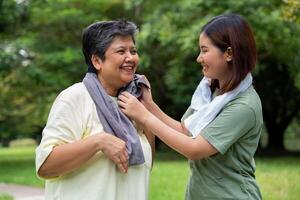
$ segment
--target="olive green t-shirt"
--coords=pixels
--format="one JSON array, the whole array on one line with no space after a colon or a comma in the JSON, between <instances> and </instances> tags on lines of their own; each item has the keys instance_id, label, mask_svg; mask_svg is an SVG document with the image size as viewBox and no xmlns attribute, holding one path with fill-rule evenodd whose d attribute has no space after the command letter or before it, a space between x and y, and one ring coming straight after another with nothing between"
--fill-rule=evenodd
<instances>
[{"instance_id":1,"label":"olive green t-shirt","mask_svg":"<svg viewBox=\"0 0 300 200\"><path fill-rule=\"evenodd\" d=\"M191 173L186 191L185 200L213 200L221 199L232 200L249 199L253 200L262 199L260 191L255 179L255 163L253 157L257 149L263 123L261 103L260 99L252 86L244 92L240 94L234 99L225 105L225 106L218 115L200 134L213 146L218 150L217 154L200 160L190 161L190 165ZM193 109L189 108L184 115L182 119L183 120L193 113Z\"/></svg>"}]
</instances>

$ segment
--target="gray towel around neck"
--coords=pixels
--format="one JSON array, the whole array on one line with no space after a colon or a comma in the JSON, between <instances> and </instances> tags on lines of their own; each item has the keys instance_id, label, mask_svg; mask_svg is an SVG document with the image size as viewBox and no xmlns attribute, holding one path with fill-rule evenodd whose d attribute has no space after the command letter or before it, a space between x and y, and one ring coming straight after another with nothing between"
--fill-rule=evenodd
<instances>
[{"instance_id":1,"label":"gray towel around neck","mask_svg":"<svg viewBox=\"0 0 300 200\"><path fill-rule=\"evenodd\" d=\"M136 165L141 164L145 162L144 156L142 148L136 129L132 123L124 113L120 110L118 106L113 100L106 92L98 79L97 74L88 72L84 78L83 82L95 104L98 116L105 132L112 134L126 142L126 145L129 157L129 165ZM125 87L120 89L119 93L125 91L127 91L139 99L142 95L141 85L145 85L146 87L150 88L150 84L145 77L141 75L135 74L133 80Z\"/></svg>"}]
</instances>

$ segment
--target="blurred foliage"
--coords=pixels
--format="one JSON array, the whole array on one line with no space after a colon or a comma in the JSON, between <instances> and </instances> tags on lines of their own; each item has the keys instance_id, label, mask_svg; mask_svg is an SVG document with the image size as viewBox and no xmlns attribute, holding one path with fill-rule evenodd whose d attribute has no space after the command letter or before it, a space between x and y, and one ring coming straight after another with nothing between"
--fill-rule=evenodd
<instances>
[{"instance_id":1,"label":"blurred foliage","mask_svg":"<svg viewBox=\"0 0 300 200\"><path fill-rule=\"evenodd\" d=\"M283 6L283 15L284 19L300 24L300 1L298 0L284 0L285 6Z\"/></svg>"},{"instance_id":2,"label":"blurred foliage","mask_svg":"<svg viewBox=\"0 0 300 200\"><path fill-rule=\"evenodd\" d=\"M300 49L299 0L271 0L267 1L253 0L236 1L232 0L223 1L187 0L160 1L156 0L149 1L145 0L83 0L5 0L0 2L0 93L0 141L7 144L10 139L27 136L38 137L46 121L49 110L54 99L59 92L73 83L81 81L86 69L81 51L81 30L94 21L124 18L136 22L140 28L137 41L141 59L139 73L145 73L152 84L154 98L161 108L178 120L188 106L194 90L201 79L201 67L195 62L198 54L198 38L202 26L213 16L226 13L238 13L244 16L252 26L256 38L259 57L258 65L254 73L255 86L262 98L265 122L269 137L270 147L283 148L283 135L292 120L299 119L300 101Z\"/></svg>"}]
</instances>

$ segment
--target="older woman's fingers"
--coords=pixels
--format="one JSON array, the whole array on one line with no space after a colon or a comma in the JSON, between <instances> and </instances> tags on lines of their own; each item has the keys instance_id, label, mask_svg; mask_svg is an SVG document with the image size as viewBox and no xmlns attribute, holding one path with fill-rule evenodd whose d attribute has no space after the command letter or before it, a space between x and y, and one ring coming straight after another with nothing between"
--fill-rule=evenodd
<instances>
[{"instance_id":1,"label":"older woman's fingers","mask_svg":"<svg viewBox=\"0 0 300 200\"><path fill-rule=\"evenodd\" d=\"M127 171L124 166L120 163L118 163L117 166L119 170L120 171L124 173L128 172Z\"/></svg>"},{"instance_id":2,"label":"older woman's fingers","mask_svg":"<svg viewBox=\"0 0 300 200\"><path fill-rule=\"evenodd\" d=\"M126 173L128 169L128 164L122 162L120 156L117 156L117 154L113 160L114 164L115 163L119 170L120 171L124 173Z\"/></svg>"},{"instance_id":3,"label":"older woman's fingers","mask_svg":"<svg viewBox=\"0 0 300 200\"><path fill-rule=\"evenodd\" d=\"M124 154L120 156L121 164L123 168L125 171L126 173L128 169L128 167L129 161L127 157L126 158L126 154L125 156Z\"/></svg>"},{"instance_id":4,"label":"older woman's fingers","mask_svg":"<svg viewBox=\"0 0 300 200\"><path fill-rule=\"evenodd\" d=\"M128 155L127 157L125 153L123 154L122 154L119 156L120 160L121 163L127 165L128 163Z\"/></svg>"},{"instance_id":5,"label":"older woman's fingers","mask_svg":"<svg viewBox=\"0 0 300 200\"><path fill-rule=\"evenodd\" d=\"M125 147L122 151L121 151L116 155L115 156L115 162L120 170L123 172L127 172L128 168L128 165L129 159L128 153Z\"/></svg>"}]
</instances>

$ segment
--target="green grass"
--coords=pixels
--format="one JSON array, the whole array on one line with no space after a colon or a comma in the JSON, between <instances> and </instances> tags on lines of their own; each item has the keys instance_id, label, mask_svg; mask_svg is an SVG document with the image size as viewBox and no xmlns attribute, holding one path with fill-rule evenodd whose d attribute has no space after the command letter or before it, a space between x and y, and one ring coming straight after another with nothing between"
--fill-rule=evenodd
<instances>
[{"instance_id":1,"label":"green grass","mask_svg":"<svg viewBox=\"0 0 300 200\"><path fill-rule=\"evenodd\" d=\"M260 157L256 159L256 165L257 169L256 173L257 181L262 191L263 199L270 200L298 200L300 195L300 157L282 157L270 158ZM161 200L165 199L174 200L184 199L185 189L189 174L189 169L187 161L182 158L176 161L172 158L169 160L167 156L160 153L154 166L151 178L150 199Z\"/></svg>"},{"instance_id":2,"label":"green grass","mask_svg":"<svg viewBox=\"0 0 300 200\"><path fill-rule=\"evenodd\" d=\"M12 183L29 185L38 186L42 186L44 185L43 181L38 179L35 174L35 158L34 147L25 147L21 148L1 148L0 151L0 182Z\"/></svg>"},{"instance_id":3,"label":"green grass","mask_svg":"<svg viewBox=\"0 0 300 200\"><path fill-rule=\"evenodd\" d=\"M299 199L300 193L300 157L279 157L277 158L256 158L257 172L257 180L261 188L264 199L271 200L295 200ZM189 174L189 169L187 161L177 154L163 150L157 154L156 160L151 174L150 193L150 200L180 200L184 199L184 194L187 181ZM42 186L45 184L35 176L34 161L34 148L14 148L8 149L2 148L0 151L0 182L14 183L38 186ZM0 200L6 200L11 199L7 196L0 195Z\"/></svg>"},{"instance_id":4,"label":"green grass","mask_svg":"<svg viewBox=\"0 0 300 200\"><path fill-rule=\"evenodd\" d=\"M13 197L7 194L0 194L0 200L13 200Z\"/></svg>"},{"instance_id":5,"label":"green grass","mask_svg":"<svg viewBox=\"0 0 300 200\"><path fill-rule=\"evenodd\" d=\"M184 194L189 174L189 170L188 161L182 156L174 151L170 152L170 150L163 148L160 152L156 154L155 161L152 169L151 176L150 189L149 200L184 200Z\"/></svg>"},{"instance_id":6,"label":"green grass","mask_svg":"<svg viewBox=\"0 0 300 200\"><path fill-rule=\"evenodd\" d=\"M259 158L256 163L257 167L257 174L256 172L257 179L262 191L264 199L279 200L295 200L299 199L300 193L300 157L282 157L280 158Z\"/></svg>"}]
</instances>

